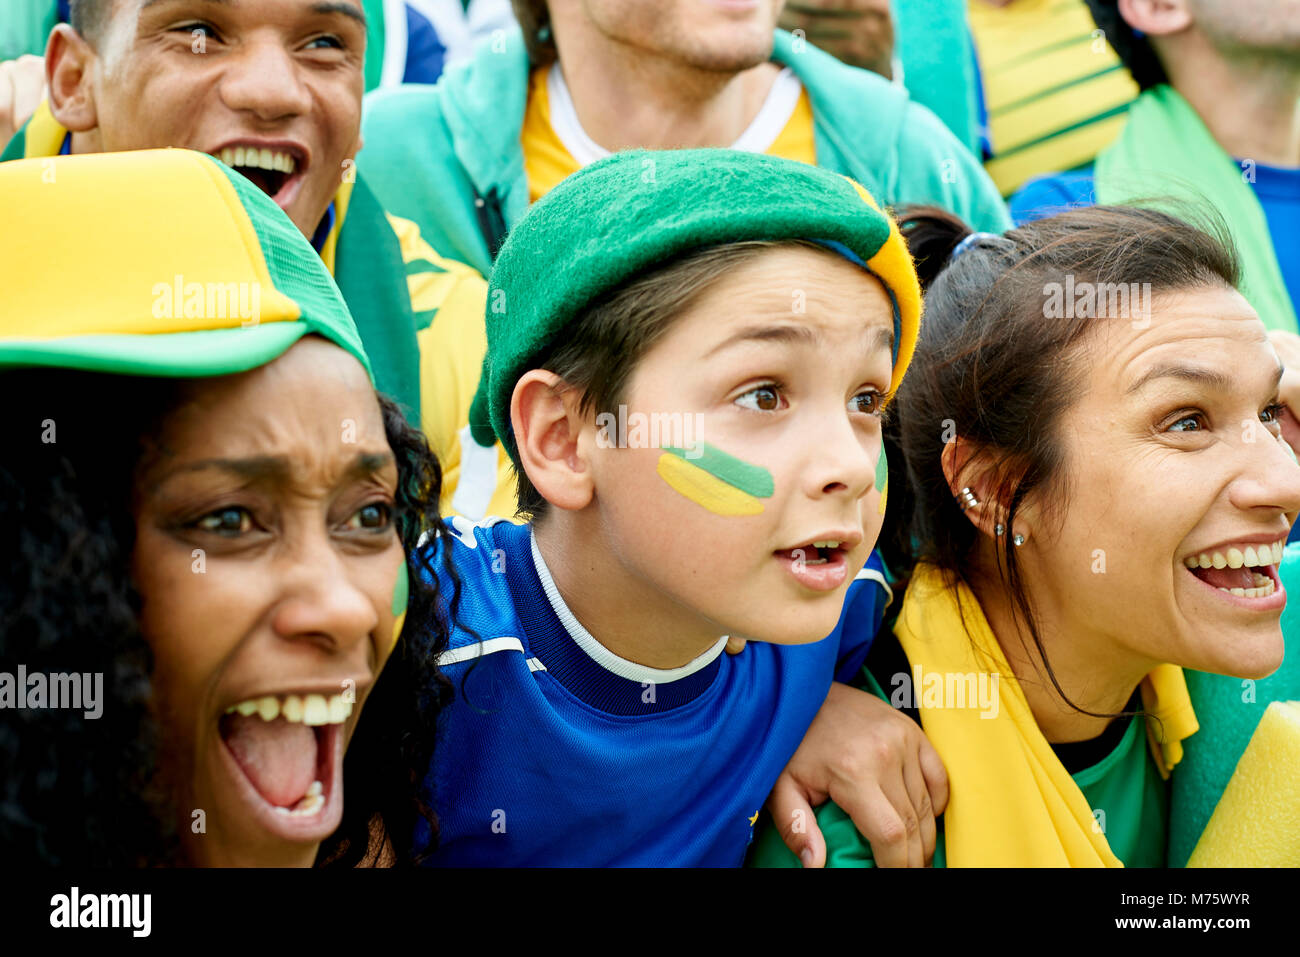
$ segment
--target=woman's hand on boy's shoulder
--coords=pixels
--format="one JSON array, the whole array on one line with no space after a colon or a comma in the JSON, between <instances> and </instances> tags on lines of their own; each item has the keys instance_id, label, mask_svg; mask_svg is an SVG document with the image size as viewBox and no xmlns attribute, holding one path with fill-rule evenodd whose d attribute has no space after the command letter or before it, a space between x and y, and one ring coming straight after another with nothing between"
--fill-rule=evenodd
<instances>
[{"instance_id":1,"label":"woman's hand on boy's shoulder","mask_svg":"<svg viewBox=\"0 0 1300 957\"><path fill-rule=\"evenodd\" d=\"M812 808L831 798L850 816L871 847L876 866L929 866L936 845L936 818L948 804L948 780L941 759L917 724L876 696L836 681L795 754L774 785L767 807L786 845L808 867L823 867L828 852Z\"/></svg>"}]
</instances>

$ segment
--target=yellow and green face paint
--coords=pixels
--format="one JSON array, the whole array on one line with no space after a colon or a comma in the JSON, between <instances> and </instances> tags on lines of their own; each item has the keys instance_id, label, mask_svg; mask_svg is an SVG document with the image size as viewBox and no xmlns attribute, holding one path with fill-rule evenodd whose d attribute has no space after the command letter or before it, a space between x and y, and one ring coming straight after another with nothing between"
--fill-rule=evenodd
<instances>
[{"instance_id":1,"label":"yellow and green face paint","mask_svg":"<svg viewBox=\"0 0 1300 957\"><path fill-rule=\"evenodd\" d=\"M394 621L392 643L390 647L390 653L395 646L401 634L408 606L409 592L409 579L406 556L403 552L403 557L395 585L392 601L392 613L396 617Z\"/></svg>"},{"instance_id":2,"label":"yellow and green face paint","mask_svg":"<svg viewBox=\"0 0 1300 957\"><path fill-rule=\"evenodd\" d=\"M878 506L878 514L885 515L888 473L885 448L882 442L876 467L875 478L875 486L880 492L880 498Z\"/></svg>"},{"instance_id":3,"label":"yellow and green face paint","mask_svg":"<svg viewBox=\"0 0 1300 957\"><path fill-rule=\"evenodd\" d=\"M702 443L703 455L688 459L685 450L672 447L664 449L657 463L657 472L669 486L688 499L719 515L740 516L760 514L765 509L760 499L772 497L774 490L774 481L771 473L765 468L744 461L706 443Z\"/></svg>"}]
</instances>

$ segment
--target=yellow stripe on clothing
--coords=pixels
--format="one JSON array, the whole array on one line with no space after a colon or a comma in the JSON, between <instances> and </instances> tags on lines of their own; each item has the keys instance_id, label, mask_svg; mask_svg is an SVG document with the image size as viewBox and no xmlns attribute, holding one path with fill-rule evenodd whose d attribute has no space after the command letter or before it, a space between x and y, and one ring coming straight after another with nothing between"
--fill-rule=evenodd
<instances>
[{"instance_id":1,"label":"yellow stripe on clothing","mask_svg":"<svg viewBox=\"0 0 1300 957\"><path fill-rule=\"evenodd\" d=\"M1137 86L1093 21L1084 0L1021 0L996 8L980 0L968 0L968 15L978 60L994 155L985 167L1003 195L1010 195L1034 176L1071 169L1087 163L1117 136L1121 125L1112 121L1138 94Z\"/></svg>"}]
</instances>

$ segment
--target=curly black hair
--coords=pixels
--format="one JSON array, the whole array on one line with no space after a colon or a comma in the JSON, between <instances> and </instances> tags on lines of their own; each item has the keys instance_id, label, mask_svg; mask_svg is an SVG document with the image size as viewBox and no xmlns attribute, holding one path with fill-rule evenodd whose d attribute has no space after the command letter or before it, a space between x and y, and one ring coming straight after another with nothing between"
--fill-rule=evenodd
<instances>
[{"instance_id":1,"label":"curly black hair","mask_svg":"<svg viewBox=\"0 0 1300 957\"><path fill-rule=\"evenodd\" d=\"M127 377L66 370L31 369L0 372L0 443L0 553L12 556L0 581L0 672L103 673L102 716L90 721L81 710L11 709L0 710L0 844L13 865L118 867L184 865L160 757L160 736L150 707L152 655L139 626L140 599L129 574L136 530L131 505L135 473L142 449L183 396L181 380ZM409 862L410 835L421 817L437 833L437 818L420 788L433 757L435 720L452 689L435 664L448 636L448 618L429 555L416 547L422 533L440 534L441 469L422 434L408 424L394 402L380 395L386 434L399 468L396 521L407 556L411 586L404 634L368 698L344 764L345 813L339 829L323 844L317 861L351 864L377 859L376 849L391 841L390 863Z\"/></svg>"}]
</instances>

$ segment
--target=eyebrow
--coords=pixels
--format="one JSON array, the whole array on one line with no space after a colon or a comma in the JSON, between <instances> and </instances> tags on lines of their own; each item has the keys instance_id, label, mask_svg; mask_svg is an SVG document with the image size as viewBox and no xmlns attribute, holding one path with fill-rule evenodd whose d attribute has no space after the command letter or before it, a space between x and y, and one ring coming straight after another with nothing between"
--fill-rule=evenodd
<instances>
[{"instance_id":1,"label":"eyebrow","mask_svg":"<svg viewBox=\"0 0 1300 957\"><path fill-rule=\"evenodd\" d=\"M367 21L363 10L352 4L338 0L323 0L312 5L311 11L318 14L341 14L352 18L364 26L367 26ZM230 7L239 5L237 0L144 0L141 11L160 4L184 2L200 2Z\"/></svg>"},{"instance_id":2,"label":"eyebrow","mask_svg":"<svg viewBox=\"0 0 1300 957\"><path fill-rule=\"evenodd\" d=\"M740 330L714 347L706 354L706 358L734 345L746 342L772 342L798 344L814 344L820 340L820 332L806 325L784 323L775 325L749 327ZM880 326L876 328L871 338L870 348L874 350L884 349L892 354L894 338L892 328Z\"/></svg>"},{"instance_id":3,"label":"eyebrow","mask_svg":"<svg viewBox=\"0 0 1300 957\"><path fill-rule=\"evenodd\" d=\"M1230 387L1231 381L1227 375L1217 371L1191 366L1166 364L1156 366L1149 370L1125 390L1125 394L1133 394L1153 381L1163 378L1173 378L1203 385L1214 390L1225 391ZM1274 387L1280 380L1284 370L1279 364L1274 379Z\"/></svg>"},{"instance_id":4,"label":"eyebrow","mask_svg":"<svg viewBox=\"0 0 1300 957\"><path fill-rule=\"evenodd\" d=\"M225 471L247 481L274 484L287 484L292 470L291 460L284 456L256 456L247 458L219 458L203 460L178 467L159 481L164 481L178 474L209 470ZM392 452L378 453L359 452L351 461L341 478L340 484L371 475L382 470L395 462Z\"/></svg>"}]
</instances>

